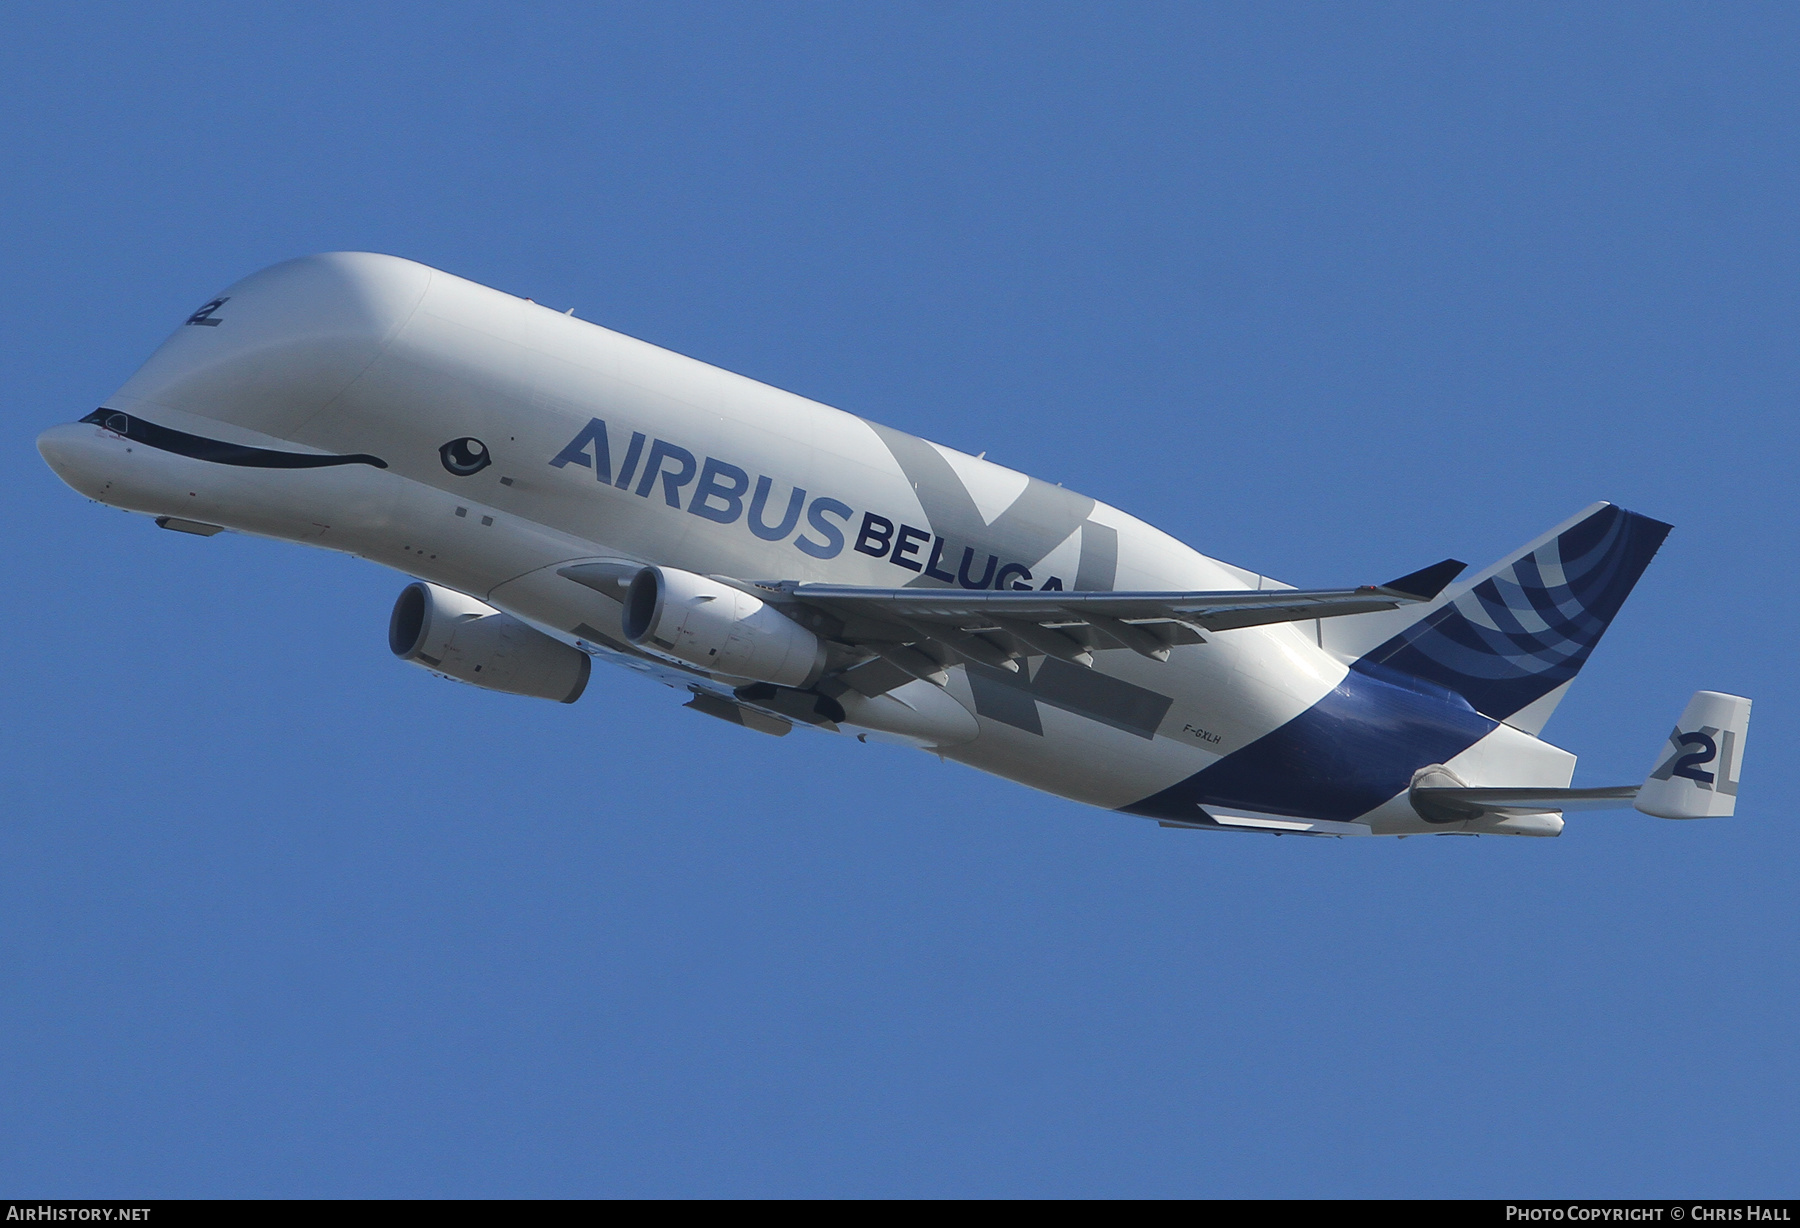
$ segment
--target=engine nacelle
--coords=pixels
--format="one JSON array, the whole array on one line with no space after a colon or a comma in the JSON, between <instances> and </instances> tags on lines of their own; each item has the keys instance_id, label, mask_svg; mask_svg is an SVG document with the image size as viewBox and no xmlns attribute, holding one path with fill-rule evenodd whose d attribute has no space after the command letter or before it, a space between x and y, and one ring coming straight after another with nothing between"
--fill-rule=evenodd
<instances>
[{"instance_id":1,"label":"engine nacelle","mask_svg":"<svg viewBox=\"0 0 1800 1228\"><path fill-rule=\"evenodd\" d=\"M427 582L415 582L401 592L390 618L389 643L396 656L437 673L487 689L571 703L581 697L591 673L589 655L473 598Z\"/></svg>"},{"instance_id":2,"label":"engine nacelle","mask_svg":"<svg viewBox=\"0 0 1800 1228\"><path fill-rule=\"evenodd\" d=\"M713 673L791 687L806 687L824 672L825 647L817 637L763 601L732 586L687 571L662 567L646 567L635 576L626 595L622 620L623 631L630 643L663 653Z\"/></svg>"}]
</instances>

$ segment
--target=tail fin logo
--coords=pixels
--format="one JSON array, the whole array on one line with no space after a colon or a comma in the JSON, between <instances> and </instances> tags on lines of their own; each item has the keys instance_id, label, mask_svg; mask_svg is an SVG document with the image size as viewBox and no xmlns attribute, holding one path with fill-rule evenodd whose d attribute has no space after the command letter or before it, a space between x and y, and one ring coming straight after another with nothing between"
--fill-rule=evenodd
<instances>
[{"instance_id":1,"label":"tail fin logo","mask_svg":"<svg viewBox=\"0 0 1800 1228\"><path fill-rule=\"evenodd\" d=\"M1709 725L1685 734L1678 727L1669 735L1670 754L1651 774L1651 780L1669 780L1678 776L1694 781L1698 787L1729 795L1736 795L1739 781L1734 774L1736 733L1730 730L1723 730ZM1702 770L1709 763L1717 766L1723 779L1716 777L1714 772Z\"/></svg>"},{"instance_id":2,"label":"tail fin logo","mask_svg":"<svg viewBox=\"0 0 1800 1228\"><path fill-rule=\"evenodd\" d=\"M1453 600L1370 653L1368 660L1438 682L1465 696L1482 713L1501 720L1573 677L1588 657L1668 532L1669 526L1607 504L1549 540L1506 563Z\"/></svg>"},{"instance_id":3,"label":"tail fin logo","mask_svg":"<svg viewBox=\"0 0 1800 1228\"><path fill-rule=\"evenodd\" d=\"M1703 690L1692 697L1657 759L1657 764L1638 791L1633 805L1643 812L1669 820L1734 815L1752 704L1747 698Z\"/></svg>"}]
</instances>

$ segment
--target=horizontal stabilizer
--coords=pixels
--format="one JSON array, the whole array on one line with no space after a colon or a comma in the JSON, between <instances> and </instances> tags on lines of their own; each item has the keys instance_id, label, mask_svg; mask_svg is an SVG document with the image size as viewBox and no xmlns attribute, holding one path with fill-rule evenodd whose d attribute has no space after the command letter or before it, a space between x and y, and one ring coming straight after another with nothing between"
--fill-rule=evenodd
<instances>
[{"instance_id":1,"label":"horizontal stabilizer","mask_svg":"<svg viewBox=\"0 0 1800 1228\"><path fill-rule=\"evenodd\" d=\"M1408 796L1415 811L1430 823L1447 823L1497 816L1629 808L1658 817L1674 819L1727 816L1733 814L1751 705L1750 699L1702 690L1691 699L1648 779L1641 785L1588 788L1555 788L1531 786L1467 787L1443 764L1419 770Z\"/></svg>"},{"instance_id":2,"label":"horizontal stabilizer","mask_svg":"<svg viewBox=\"0 0 1800 1228\"><path fill-rule=\"evenodd\" d=\"M1422 787L1412 789L1410 796L1415 809L1430 821L1447 821L1477 818L1485 814L1518 814L1631 808L1640 788L1629 785L1597 788Z\"/></svg>"},{"instance_id":3,"label":"horizontal stabilizer","mask_svg":"<svg viewBox=\"0 0 1800 1228\"><path fill-rule=\"evenodd\" d=\"M1467 564L1454 559L1447 559L1441 562L1386 583L1380 587L1423 601L1428 601L1439 595L1445 587L1466 569Z\"/></svg>"}]
</instances>

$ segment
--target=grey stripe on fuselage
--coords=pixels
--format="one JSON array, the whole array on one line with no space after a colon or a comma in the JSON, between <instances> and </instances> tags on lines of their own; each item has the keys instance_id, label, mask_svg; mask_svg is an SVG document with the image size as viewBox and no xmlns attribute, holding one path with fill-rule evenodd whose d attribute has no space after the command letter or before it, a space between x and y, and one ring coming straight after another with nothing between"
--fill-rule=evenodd
<instances>
[{"instance_id":1,"label":"grey stripe on fuselage","mask_svg":"<svg viewBox=\"0 0 1800 1228\"><path fill-rule=\"evenodd\" d=\"M1073 589L1083 591L1111 591L1115 586L1118 552L1118 534L1116 529L1088 520L1082 526L1082 536L1077 574Z\"/></svg>"},{"instance_id":2,"label":"grey stripe on fuselage","mask_svg":"<svg viewBox=\"0 0 1800 1228\"><path fill-rule=\"evenodd\" d=\"M1101 673L1052 658L1043 658L1029 675L1023 670L1016 674L970 662L966 668L978 714L1037 735L1043 732L1036 704L1041 702L1148 740L1152 739L1173 701L1170 697Z\"/></svg>"},{"instance_id":3,"label":"grey stripe on fuselage","mask_svg":"<svg viewBox=\"0 0 1800 1228\"><path fill-rule=\"evenodd\" d=\"M956 471L937 449L925 440L864 419L883 442L915 490L931 530L946 539L945 559L960 558L963 547L974 546L979 554L993 553L1003 562L1017 560L1035 566L1078 529L1082 529L1081 554L1074 588L1088 590L1111 590L1116 573L1118 538L1114 529L1087 521L1096 500L1030 477L1024 490L992 524L986 522ZM907 582L907 586L932 587L940 583L922 575Z\"/></svg>"}]
</instances>

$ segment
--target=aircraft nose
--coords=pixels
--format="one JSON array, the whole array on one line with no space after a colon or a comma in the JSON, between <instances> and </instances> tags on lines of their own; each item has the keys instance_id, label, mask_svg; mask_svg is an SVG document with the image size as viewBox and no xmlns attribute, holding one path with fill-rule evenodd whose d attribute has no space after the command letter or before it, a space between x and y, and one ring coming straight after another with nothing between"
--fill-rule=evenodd
<instances>
[{"instance_id":1,"label":"aircraft nose","mask_svg":"<svg viewBox=\"0 0 1800 1228\"><path fill-rule=\"evenodd\" d=\"M106 480L101 472L105 462L107 450L97 427L83 423L68 423L48 428L37 437L37 447L48 466L70 487L91 498L99 498L97 491L104 487Z\"/></svg>"},{"instance_id":2,"label":"aircraft nose","mask_svg":"<svg viewBox=\"0 0 1800 1228\"><path fill-rule=\"evenodd\" d=\"M94 429L73 422L52 427L42 432L37 438L37 447L47 464L60 475L73 460L81 447L82 435L91 436Z\"/></svg>"}]
</instances>

